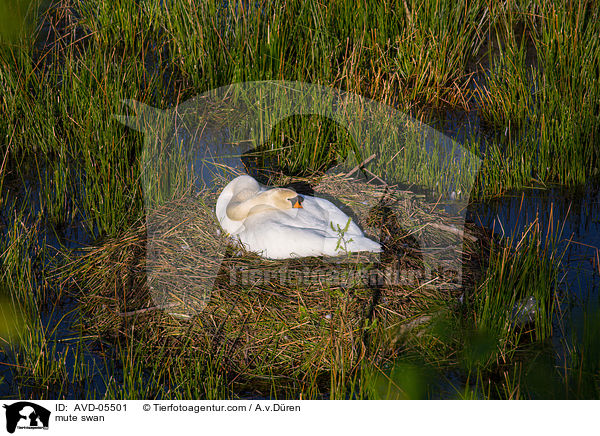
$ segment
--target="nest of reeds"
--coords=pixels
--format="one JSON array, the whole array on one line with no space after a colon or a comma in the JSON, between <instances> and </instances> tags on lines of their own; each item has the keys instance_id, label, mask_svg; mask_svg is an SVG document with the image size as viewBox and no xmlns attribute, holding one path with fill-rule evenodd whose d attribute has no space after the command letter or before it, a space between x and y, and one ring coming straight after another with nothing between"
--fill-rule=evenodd
<instances>
[{"instance_id":1,"label":"nest of reeds","mask_svg":"<svg viewBox=\"0 0 600 436\"><path fill-rule=\"evenodd\" d=\"M85 328L103 336L130 335L141 330L149 348L163 349L168 340L175 352L184 345L208 356L220 356L228 371L246 379L263 378L267 367L271 377L300 379L308 374L326 373L340 363L351 369L368 352L370 357L377 360L395 357L399 332L416 317L430 312L432 301L452 298L476 282L484 232L472 225L466 225L463 234L457 222L414 193L341 176L325 176L314 190L315 195L331 198L357 221L367 235L380 240L385 250L380 254L351 253L337 258L312 258L268 260L244 251L222 232L213 211L220 188L187 195L164 204L149 214L147 220L119 237L104 241L78 258L77 267L70 275L75 278L77 298L80 304ZM293 181L280 179L280 186Z\"/></svg>"}]
</instances>

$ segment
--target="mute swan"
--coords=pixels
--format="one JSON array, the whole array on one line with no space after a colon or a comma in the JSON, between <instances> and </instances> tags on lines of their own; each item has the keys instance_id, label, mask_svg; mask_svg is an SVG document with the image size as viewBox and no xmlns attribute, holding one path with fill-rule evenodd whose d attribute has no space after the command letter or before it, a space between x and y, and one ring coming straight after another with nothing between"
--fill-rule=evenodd
<instances>
[{"instance_id":1,"label":"mute swan","mask_svg":"<svg viewBox=\"0 0 600 436\"><path fill-rule=\"evenodd\" d=\"M351 220L341 240L337 227L344 229L350 218L328 200L316 197L298 195L294 190L281 188L265 189L251 176L244 175L236 178L225 187L218 198L216 206L216 214L222 228L242 243L248 251L256 252L265 258L278 259L312 256L335 256L350 252L366 251L381 252L380 244L367 238L356 224Z\"/></svg>"}]
</instances>

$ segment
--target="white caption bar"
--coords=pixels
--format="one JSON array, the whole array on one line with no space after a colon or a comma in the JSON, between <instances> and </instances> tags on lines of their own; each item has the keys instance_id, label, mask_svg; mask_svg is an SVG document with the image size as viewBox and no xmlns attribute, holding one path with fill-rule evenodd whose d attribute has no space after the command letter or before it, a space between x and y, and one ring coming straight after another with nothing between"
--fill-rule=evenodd
<instances>
[{"instance_id":1,"label":"white caption bar","mask_svg":"<svg viewBox=\"0 0 600 436\"><path fill-rule=\"evenodd\" d=\"M382 432L409 434L503 434L588 434L590 429L598 430L595 416L599 405L598 401L391 401L268 401L260 400L226 401L18 401L2 400L4 407L0 423L8 433L18 435L39 434L34 431L44 429L43 435L57 434L70 435L119 434L126 430L145 435L206 434L271 435L376 434Z\"/></svg>"}]
</instances>

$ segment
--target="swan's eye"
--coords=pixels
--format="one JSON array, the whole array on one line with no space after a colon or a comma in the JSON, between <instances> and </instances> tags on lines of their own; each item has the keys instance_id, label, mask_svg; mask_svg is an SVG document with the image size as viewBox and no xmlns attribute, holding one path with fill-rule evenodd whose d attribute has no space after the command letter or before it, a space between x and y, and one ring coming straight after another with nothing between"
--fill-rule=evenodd
<instances>
[{"instance_id":1,"label":"swan's eye","mask_svg":"<svg viewBox=\"0 0 600 436\"><path fill-rule=\"evenodd\" d=\"M302 196L298 195L295 197L287 199L292 203L292 207L295 208L302 208L302 203L304 200L304 198Z\"/></svg>"}]
</instances>

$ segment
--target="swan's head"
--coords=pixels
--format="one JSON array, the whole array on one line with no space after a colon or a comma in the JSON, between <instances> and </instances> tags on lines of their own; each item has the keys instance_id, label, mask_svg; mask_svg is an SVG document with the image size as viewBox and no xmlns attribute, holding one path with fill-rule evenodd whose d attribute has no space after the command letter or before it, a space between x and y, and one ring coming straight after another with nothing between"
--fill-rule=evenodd
<instances>
[{"instance_id":1,"label":"swan's head","mask_svg":"<svg viewBox=\"0 0 600 436\"><path fill-rule=\"evenodd\" d=\"M302 208L302 203L305 199L293 190L284 188L276 188L271 190L267 191L267 193L271 193L272 199L272 205L279 209L284 210L295 208Z\"/></svg>"},{"instance_id":2,"label":"swan's head","mask_svg":"<svg viewBox=\"0 0 600 436\"><path fill-rule=\"evenodd\" d=\"M227 206L226 211L227 217L234 221L241 221L254 214L276 210L284 211L296 208L302 208L302 204L303 198L291 189L279 188L269 190L263 191L256 195L246 191L242 191L231 200Z\"/></svg>"}]
</instances>

